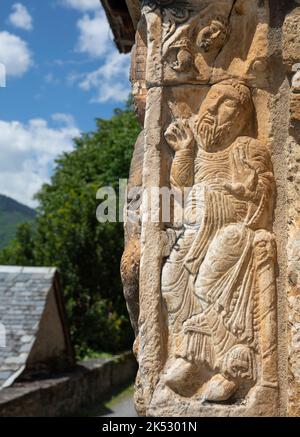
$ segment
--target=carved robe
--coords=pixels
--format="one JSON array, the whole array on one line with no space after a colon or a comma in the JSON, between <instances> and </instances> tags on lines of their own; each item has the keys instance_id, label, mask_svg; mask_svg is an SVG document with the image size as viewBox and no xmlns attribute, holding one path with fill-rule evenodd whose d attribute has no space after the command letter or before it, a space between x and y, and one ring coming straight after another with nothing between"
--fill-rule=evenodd
<instances>
[{"instance_id":1,"label":"carved robe","mask_svg":"<svg viewBox=\"0 0 300 437\"><path fill-rule=\"evenodd\" d=\"M239 372L245 377L254 378L252 360L248 347L254 350L258 347L255 336L255 321L253 317L255 313L256 292L255 275L256 262L254 252L256 232L262 228L268 233L270 216L272 209L271 201L274 184L271 160L267 149L250 137L239 137L230 148L220 152L212 153L199 150L193 164L194 184L189 196L185 210L186 223L162 270L162 293L169 317L170 335L180 339L182 354L192 361L206 363L212 370L226 368L230 374L230 368L228 352L238 345L246 345L238 353L241 364ZM234 177L235 159L236 153L242 154L242 159L256 171L256 185L250 199L244 199L229 192L225 185L231 183ZM184 158L180 154L178 163L174 162L174 167L179 166L178 170L184 166L190 165L190 158L184 163ZM181 171L175 172L171 181L176 184L176 174L180 177Z\"/></svg>"}]
</instances>

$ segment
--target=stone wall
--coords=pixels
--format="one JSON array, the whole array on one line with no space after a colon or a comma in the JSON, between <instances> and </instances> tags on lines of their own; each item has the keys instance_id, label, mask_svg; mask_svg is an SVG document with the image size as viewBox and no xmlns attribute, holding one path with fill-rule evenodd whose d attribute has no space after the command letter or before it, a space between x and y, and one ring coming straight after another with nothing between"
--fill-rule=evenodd
<instances>
[{"instance_id":1,"label":"stone wall","mask_svg":"<svg viewBox=\"0 0 300 437\"><path fill-rule=\"evenodd\" d=\"M81 408L91 405L95 402L100 402L115 389L133 380L136 373L136 362L130 352L110 359L99 359L87 361L78 364L72 372L50 378L32 382L16 383L11 387L0 391L0 417L55 417L76 415Z\"/></svg>"}]
</instances>

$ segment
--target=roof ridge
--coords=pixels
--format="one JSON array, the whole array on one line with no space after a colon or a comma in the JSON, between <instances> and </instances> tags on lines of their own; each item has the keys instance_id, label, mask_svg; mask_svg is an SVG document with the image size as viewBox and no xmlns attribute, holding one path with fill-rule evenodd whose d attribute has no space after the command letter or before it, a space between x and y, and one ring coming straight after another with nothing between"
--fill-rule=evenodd
<instances>
[{"instance_id":1,"label":"roof ridge","mask_svg":"<svg viewBox=\"0 0 300 437\"><path fill-rule=\"evenodd\" d=\"M58 268L54 267L33 267L27 266L29 267L19 266L12 266L0 265L0 273L11 273L36 274L55 274Z\"/></svg>"}]
</instances>

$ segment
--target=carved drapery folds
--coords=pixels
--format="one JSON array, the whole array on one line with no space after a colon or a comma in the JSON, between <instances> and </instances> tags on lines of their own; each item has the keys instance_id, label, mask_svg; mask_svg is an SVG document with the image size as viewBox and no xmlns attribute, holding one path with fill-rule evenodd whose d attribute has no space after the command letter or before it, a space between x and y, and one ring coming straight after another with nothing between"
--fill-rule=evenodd
<instances>
[{"instance_id":1,"label":"carved drapery folds","mask_svg":"<svg viewBox=\"0 0 300 437\"><path fill-rule=\"evenodd\" d=\"M276 202L276 179L273 167L273 135L269 127L270 118L266 110L276 93L277 82L272 77L276 47L270 44L269 6L267 1L245 0L145 0L133 55L132 76L134 95L144 130L137 143L136 152L143 143L143 153L138 154L139 167L142 173L140 197L144 199L138 208L139 226L127 246L124 258L137 256L139 272L134 277L135 303L128 301L137 337L135 347L139 365L135 397L139 414L196 416L215 415L278 415L279 381L277 363L277 239L274 232L274 213ZM170 220L164 220L162 200L149 200L149 192L153 187L172 190L173 198ZM294 95L299 92L296 72L294 80ZM130 290L130 278L127 282L124 274L124 290ZM181 214L179 219L173 214L177 203ZM154 211L160 218L157 222L150 221Z\"/></svg>"}]
</instances>

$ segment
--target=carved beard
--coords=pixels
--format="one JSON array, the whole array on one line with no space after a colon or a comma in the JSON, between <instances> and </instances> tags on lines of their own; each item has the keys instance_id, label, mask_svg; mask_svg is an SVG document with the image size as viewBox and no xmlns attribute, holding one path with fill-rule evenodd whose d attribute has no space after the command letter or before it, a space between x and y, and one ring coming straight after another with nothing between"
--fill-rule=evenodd
<instances>
[{"instance_id":1,"label":"carved beard","mask_svg":"<svg viewBox=\"0 0 300 437\"><path fill-rule=\"evenodd\" d=\"M216 149L220 148L221 142L228 133L230 128L231 124L230 122L224 124L220 126L218 126L217 118L213 116L206 112L199 122L197 126L197 135L200 141L202 148L208 152L212 152L217 151Z\"/></svg>"}]
</instances>

